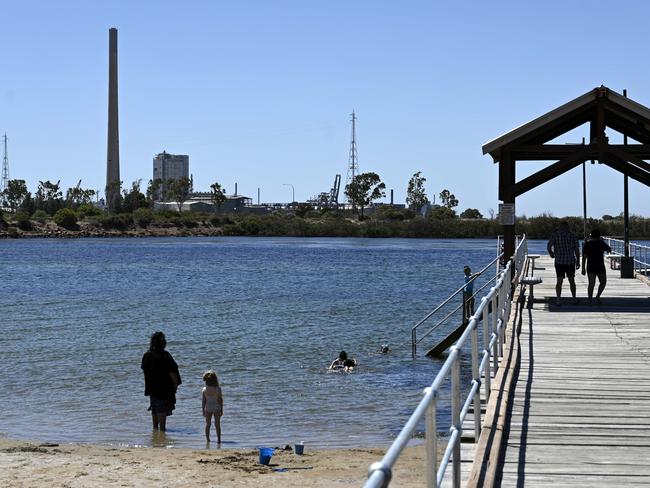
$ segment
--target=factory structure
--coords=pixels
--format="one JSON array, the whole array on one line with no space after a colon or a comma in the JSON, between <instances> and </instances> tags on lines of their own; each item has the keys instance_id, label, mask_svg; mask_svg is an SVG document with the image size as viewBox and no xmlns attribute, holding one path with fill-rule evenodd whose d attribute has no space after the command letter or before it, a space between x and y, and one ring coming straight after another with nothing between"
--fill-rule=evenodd
<instances>
[{"instance_id":1,"label":"factory structure","mask_svg":"<svg viewBox=\"0 0 650 488\"><path fill-rule=\"evenodd\" d=\"M121 187L120 170L118 101L118 44L117 29L113 27L109 29L108 121L105 200L105 207L110 211L115 210L119 201ZM178 209L177 202L167 201L169 182L183 178L192 179L189 167L189 155L168 153L164 150L153 157L153 166L152 181L160 180L160 185L156 197L155 209ZM257 189L257 204L253 204L253 198L238 194L236 182L234 194L226 195L226 200L220 208L222 212L253 213L268 213L281 208L290 208L299 204L295 201L291 203L260 203L260 188ZM321 193L304 202L317 209L329 208L334 209L344 208L350 206L338 203L341 183L341 175L337 174L332 187L329 191ZM211 192L193 192L182 205L182 210L202 212L212 212L216 210L211 200ZM356 116L354 111L351 116L352 134L348 175L348 183L359 171L356 144ZM3 182L5 176L3 171Z\"/></svg>"}]
</instances>

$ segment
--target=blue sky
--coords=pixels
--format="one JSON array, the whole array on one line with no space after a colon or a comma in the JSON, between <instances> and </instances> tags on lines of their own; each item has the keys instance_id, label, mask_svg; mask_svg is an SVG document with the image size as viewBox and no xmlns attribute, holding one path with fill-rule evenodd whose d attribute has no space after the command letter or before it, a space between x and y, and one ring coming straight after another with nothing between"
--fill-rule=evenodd
<instances>
[{"instance_id":1,"label":"blue sky","mask_svg":"<svg viewBox=\"0 0 650 488\"><path fill-rule=\"evenodd\" d=\"M376 171L400 203L404 201L408 179L418 170L427 178L426 188L430 198L446 187L460 199L459 209L477 208L484 214L497 207L497 168L480 148L486 142L602 84L650 106L650 66L647 62L647 24L650 8L645 2L550 1L542 2L307 1L87 2L3 1L0 67L0 130L9 136L10 177L26 179L32 191L39 180L60 180L65 189L82 179L82 186L99 190L105 186L108 27L119 28L119 92L121 173L124 183L152 178L152 157L161 150L189 155L196 190L206 190L216 180L232 192L237 181L239 192L266 202L289 202L293 184L297 201L329 189L337 172L346 180L350 137L350 112L356 111L360 171ZM517 214L581 215L582 211L581 172L580 167L517 199ZM623 176L606 167L588 165L588 215L617 214L622 211ZM650 188L630 181L631 212L650 217ZM519 163L518 179L540 168L535 163ZM565 139L579 141L583 134L573 133Z\"/></svg>"}]
</instances>

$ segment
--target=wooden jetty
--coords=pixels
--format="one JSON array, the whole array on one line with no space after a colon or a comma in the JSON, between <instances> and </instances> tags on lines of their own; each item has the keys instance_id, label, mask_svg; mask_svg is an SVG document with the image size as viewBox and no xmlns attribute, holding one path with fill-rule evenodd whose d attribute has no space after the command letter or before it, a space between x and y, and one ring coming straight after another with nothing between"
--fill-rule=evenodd
<instances>
[{"instance_id":1,"label":"wooden jetty","mask_svg":"<svg viewBox=\"0 0 650 488\"><path fill-rule=\"evenodd\" d=\"M587 302L587 279L578 272L576 279L579 303L572 303L568 282L564 281L561 306L555 305L555 273L552 258L543 255L536 263L534 274L544 281L534 287L535 299L530 309L523 301L515 323L512 347L516 349L518 360L510 373L503 376L503 394L497 402L488 406L488 417L495 421L483 429L472 471L469 475L469 486L535 487L540 486L577 487L604 486L650 486L650 285L639 279L621 279L618 271L608 269L608 282L600 304Z\"/></svg>"}]
</instances>

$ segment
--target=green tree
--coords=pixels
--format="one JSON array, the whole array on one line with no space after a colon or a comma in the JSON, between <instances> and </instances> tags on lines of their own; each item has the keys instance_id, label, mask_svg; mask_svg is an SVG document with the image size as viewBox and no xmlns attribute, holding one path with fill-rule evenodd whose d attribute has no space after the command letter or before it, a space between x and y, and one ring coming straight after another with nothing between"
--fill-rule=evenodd
<instances>
[{"instance_id":1,"label":"green tree","mask_svg":"<svg viewBox=\"0 0 650 488\"><path fill-rule=\"evenodd\" d=\"M128 191L123 189L122 207L122 211L127 213L132 212L139 208L148 206L147 200L144 194L141 193L140 188L141 184L141 180L139 179L132 183L131 189Z\"/></svg>"},{"instance_id":2,"label":"green tree","mask_svg":"<svg viewBox=\"0 0 650 488\"><path fill-rule=\"evenodd\" d=\"M227 199L225 192L227 190L221 186L218 182L216 182L210 185L211 193L210 197L212 202L215 207L215 211L218 211Z\"/></svg>"},{"instance_id":3,"label":"green tree","mask_svg":"<svg viewBox=\"0 0 650 488\"><path fill-rule=\"evenodd\" d=\"M456 214L454 210L448 207L444 206L434 206L430 211L428 215L429 218L439 220L448 220L456 218Z\"/></svg>"},{"instance_id":4,"label":"green tree","mask_svg":"<svg viewBox=\"0 0 650 488\"><path fill-rule=\"evenodd\" d=\"M79 188L81 187L77 186L75 187L71 187L67 190L66 195L65 201L67 206L71 208L75 209L84 204L90 204L92 200L95 195L95 190Z\"/></svg>"},{"instance_id":5,"label":"green tree","mask_svg":"<svg viewBox=\"0 0 650 488\"><path fill-rule=\"evenodd\" d=\"M385 185L377 174L373 172L369 172L356 175L350 183L345 187L345 194L355 207L359 215L359 220L363 220L364 216L364 207L371 204L373 201L385 196Z\"/></svg>"},{"instance_id":6,"label":"green tree","mask_svg":"<svg viewBox=\"0 0 650 488\"><path fill-rule=\"evenodd\" d=\"M468 208L460 214L461 219L462 218L469 219L482 219L483 217L479 210L477 209L472 208Z\"/></svg>"},{"instance_id":7,"label":"green tree","mask_svg":"<svg viewBox=\"0 0 650 488\"><path fill-rule=\"evenodd\" d=\"M416 172L411 178L408 183L406 203L413 211L418 212L429 202L425 192L424 185L427 179L421 176L421 172Z\"/></svg>"},{"instance_id":8,"label":"green tree","mask_svg":"<svg viewBox=\"0 0 650 488\"><path fill-rule=\"evenodd\" d=\"M14 179L8 181L8 185L2 192L2 197L12 211L15 212L23 203L26 198L29 194L25 181Z\"/></svg>"},{"instance_id":9,"label":"green tree","mask_svg":"<svg viewBox=\"0 0 650 488\"><path fill-rule=\"evenodd\" d=\"M439 194L441 205L450 209L453 209L458 206L459 201L456 198L454 194L450 193L450 191L446 189L442 189L444 190Z\"/></svg>"},{"instance_id":10,"label":"green tree","mask_svg":"<svg viewBox=\"0 0 650 488\"><path fill-rule=\"evenodd\" d=\"M188 199L192 191L192 183L190 179L182 177L182 178L171 180L168 182L169 192L173 201L177 202L179 214L182 210L182 206L184 202Z\"/></svg>"},{"instance_id":11,"label":"green tree","mask_svg":"<svg viewBox=\"0 0 650 488\"><path fill-rule=\"evenodd\" d=\"M161 195L161 191L163 180L159 178L155 178L157 179L149 180L148 185L146 191L146 198L149 208L153 209L156 200L164 200L163 195Z\"/></svg>"},{"instance_id":12,"label":"green tree","mask_svg":"<svg viewBox=\"0 0 650 488\"><path fill-rule=\"evenodd\" d=\"M58 210L63 207L63 195L60 186L60 181L53 183L48 180L44 182L40 180L38 186L35 196L35 208L45 210L48 214L53 215Z\"/></svg>"}]
</instances>

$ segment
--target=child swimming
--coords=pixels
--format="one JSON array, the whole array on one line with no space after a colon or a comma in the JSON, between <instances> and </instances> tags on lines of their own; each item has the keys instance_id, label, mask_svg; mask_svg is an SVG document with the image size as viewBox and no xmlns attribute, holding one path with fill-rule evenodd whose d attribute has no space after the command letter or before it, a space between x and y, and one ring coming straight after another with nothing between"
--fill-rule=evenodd
<instances>
[{"instance_id":1,"label":"child swimming","mask_svg":"<svg viewBox=\"0 0 650 488\"><path fill-rule=\"evenodd\" d=\"M217 442L221 444L221 430L220 421L223 411L223 398L217 375L214 371L210 370L203 374L203 379L206 385L202 391L202 411L205 418L205 435L208 442L210 441L211 418L214 417L217 437Z\"/></svg>"},{"instance_id":2,"label":"child swimming","mask_svg":"<svg viewBox=\"0 0 650 488\"><path fill-rule=\"evenodd\" d=\"M328 369L344 369L345 371L349 371L357 365L357 362L355 358L349 359L346 352L347 351L341 351L336 359L333 360Z\"/></svg>"}]
</instances>

